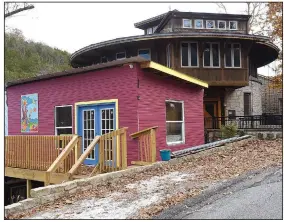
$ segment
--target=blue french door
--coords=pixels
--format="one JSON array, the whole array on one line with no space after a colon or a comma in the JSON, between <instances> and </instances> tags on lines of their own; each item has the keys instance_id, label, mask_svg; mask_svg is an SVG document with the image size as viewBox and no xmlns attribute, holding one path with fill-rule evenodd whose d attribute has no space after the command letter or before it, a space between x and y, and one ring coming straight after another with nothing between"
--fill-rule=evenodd
<instances>
[{"instance_id":1,"label":"blue french door","mask_svg":"<svg viewBox=\"0 0 284 222\"><path fill-rule=\"evenodd\" d=\"M102 135L108 133L112 131L116 128L115 121L116 123L115 105L114 103L94 105L82 106L78 106L78 117L77 115L78 122L78 133L82 138L82 152L84 152L93 140L97 135ZM98 144L96 146L86 159L83 164L90 165L97 165L99 160L99 149ZM105 158L111 160L111 156L110 158L108 154ZM106 149L105 153L109 153Z\"/></svg>"}]
</instances>

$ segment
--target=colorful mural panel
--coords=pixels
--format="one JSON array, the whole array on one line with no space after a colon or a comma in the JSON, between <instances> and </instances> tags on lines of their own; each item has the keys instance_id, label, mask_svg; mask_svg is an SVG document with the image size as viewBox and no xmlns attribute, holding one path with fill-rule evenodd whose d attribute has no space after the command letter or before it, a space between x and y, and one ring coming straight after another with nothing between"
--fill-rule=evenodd
<instances>
[{"instance_id":1,"label":"colorful mural panel","mask_svg":"<svg viewBox=\"0 0 284 222\"><path fill-rule=\"evenodd\" d=\"M21 98L21 132L25 133L34 132L38 132L38 94L36 93L34 94L22 95Z\"/></svg>"}]
</instances>

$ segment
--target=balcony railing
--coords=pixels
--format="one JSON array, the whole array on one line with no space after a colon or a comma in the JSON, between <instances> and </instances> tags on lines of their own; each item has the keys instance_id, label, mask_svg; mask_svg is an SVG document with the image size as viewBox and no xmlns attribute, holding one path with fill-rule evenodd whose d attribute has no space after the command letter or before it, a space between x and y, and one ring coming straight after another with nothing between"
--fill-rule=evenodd
<instances>
[{"instance_id":1,"label":"balcony railing","mask_svg":"<svg viewBox=\"0 0 284 222\"><path fill-rule=\"evenodd\" d=\"M221 124L222 125L226 125L234 123L237 125L238 129L249 129L270 130L274 130L276 129L281 130L282 128L282 122L283 118L282 115L255 115L253 116L245 116L223 117L209 117L204 119L205 128L208 129L220 129Z\"/></svg>"}]
</instances>

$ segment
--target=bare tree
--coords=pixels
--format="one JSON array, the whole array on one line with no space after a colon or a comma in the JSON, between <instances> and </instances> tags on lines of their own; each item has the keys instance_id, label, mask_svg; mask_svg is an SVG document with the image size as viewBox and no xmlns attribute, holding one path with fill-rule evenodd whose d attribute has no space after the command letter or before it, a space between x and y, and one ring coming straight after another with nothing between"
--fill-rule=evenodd
<instances>
[{"instance_id":1,"label":"bare tree","mask_svg":"<svg viewBox=\"0 0 284 222\"><path fill-rule=\"evenodd\" d=\"M251 15L251 17L248 24L248 32L251 34L259 35L263 35L269 31L265 22L266 20L267 3L251 2L245 2L245 7L246 9L244 10L245 14L250 15ZM226 13L227 13L227 8L225 4L221 3L216 3L219 9L220 9Z\"/></svg>"},{"instance_id":2,"label":"bare tree","mask_svg":"<svg viewBox=\"0 0 284 222\"><path fill-rule=\"evenodd\" d=\"M14 15L23 11L29 10L34 8L34 5L28 4L29 3L12 2L6 2L4 8L5 6L5 12L4 17L5 19Z\"/></svg>"}]
</instances>

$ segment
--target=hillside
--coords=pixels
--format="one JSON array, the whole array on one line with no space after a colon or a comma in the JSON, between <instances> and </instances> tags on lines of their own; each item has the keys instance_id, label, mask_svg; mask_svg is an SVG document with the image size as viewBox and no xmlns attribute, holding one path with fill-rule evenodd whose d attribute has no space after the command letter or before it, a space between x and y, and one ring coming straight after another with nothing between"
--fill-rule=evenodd
<instances>
[{"instance_id":1,"label":"hillside","mask_svg":"<svg viewBox=\"0 0 284 222\"><path fill-rule=\"evenodd\" d=\"M27 40L22 34L20 30L14 30L11 32L5 33L5 82L25 78L31 77L47 73L59 71L71 68L69 64L69 53L49 46L48 45Z\"/></svg>"}]
</instances>

